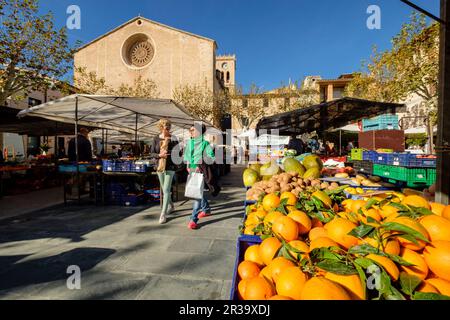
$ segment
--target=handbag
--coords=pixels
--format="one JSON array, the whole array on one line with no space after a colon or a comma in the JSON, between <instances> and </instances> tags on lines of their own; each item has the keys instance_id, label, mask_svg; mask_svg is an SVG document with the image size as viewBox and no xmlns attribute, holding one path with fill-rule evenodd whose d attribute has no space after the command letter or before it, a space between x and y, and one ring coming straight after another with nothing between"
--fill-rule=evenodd
<instances>
[{"instance_id":1,"label":"handbag","mask_svg":"<svg viewBox=\"0 0 450 320\"><path fill-rule=\"evenodd\" d=\"M204 186L204 177L202 173L195 172L191 172L188 177L187 180L185 191L185 197L188 198L197 199L201 199L203 198Z\"/></svg>"}]
</instances>

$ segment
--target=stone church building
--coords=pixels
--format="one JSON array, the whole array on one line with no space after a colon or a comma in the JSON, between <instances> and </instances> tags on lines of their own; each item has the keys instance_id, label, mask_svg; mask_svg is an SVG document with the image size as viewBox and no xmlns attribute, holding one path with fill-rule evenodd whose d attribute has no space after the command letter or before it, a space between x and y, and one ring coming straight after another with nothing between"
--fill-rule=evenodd
<instances>
[{"instance_id":1,"label":"stone church building","mask_svg":"<svg viewBox=\"0 0 450 320\"><path fill-rule=\"evenodd\" d=\"M105 79L107 85L117 89L121 84L133 85L136 78L140 76L144 79L149 79L156 83L160 98L173 98L173 93L176 88L186 85L199 85L215 92L228 88L233 91L235 85L236 59L234 55L222 56L216 56L218 46L216 41L162 24L142 17L136 17L131 20L119 26L113 30L86 44L77 51L74 57L75 68L85 67L88 72L95 72L97 76Z\"/></svg>"}]
</instances>

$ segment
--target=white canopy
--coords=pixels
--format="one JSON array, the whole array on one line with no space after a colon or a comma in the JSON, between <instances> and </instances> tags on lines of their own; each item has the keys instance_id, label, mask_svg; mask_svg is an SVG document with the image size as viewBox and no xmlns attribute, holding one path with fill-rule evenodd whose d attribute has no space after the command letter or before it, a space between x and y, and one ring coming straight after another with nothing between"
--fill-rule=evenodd
<instances>
[{"instance_id":1,"label":"white canopy","mask_svg":"<svg viewBox=\"0 0 450 320\"><path fill-rule=\"evenodd\" d=\"M282 136L274 135L264 134L257 137L254 139L250 139L250 145L255 146L276 146L285 145L289 144L290 137L288 136Z\"/></svg>"},{"instance_id":2,"label":"white canopy","mask_svg":"<svg viewBox=\"0 0 450 320\"><path fill-rule=\"evenodd\" d=\"M200 119L190 114L182 107L172 100L166 99L153 99L98 95L75 94L56 100L52 101L21 111L18 115L19 117L30 116L38 117L65 123L77 124L80 126L84 126L108 129L133 134L137 131L139 135L152 136L159 133L158 126L158 121L162 118L169 119L172 123L172 130L180 130L187 129L193 125L194 121L201 121ZM213 126L203 121L209 130Z\"/></svg>"}]
</instances>

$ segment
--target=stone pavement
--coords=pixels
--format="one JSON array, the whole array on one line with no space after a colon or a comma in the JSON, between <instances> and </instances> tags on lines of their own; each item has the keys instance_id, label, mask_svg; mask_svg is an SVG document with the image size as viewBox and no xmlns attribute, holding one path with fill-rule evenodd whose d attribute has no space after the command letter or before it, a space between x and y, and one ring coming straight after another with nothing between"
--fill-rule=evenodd
<instances>
[{"instance_id":1,"label":"stone pavement","mask_svg":"<svg viewBox=\"0 0 450 320\"><path fill-rule=\"evenodd\" d=\"M228 299L230 290L236 250L235 248L239 225L243 215L243 202L245 191L241 182L242 167L233 167L231 173L222 179L223 193L211 202L214 215L201 221L199 230L188 230L187 225L192 203L188 202L182 206L178 203L177 210L165 225L158 225L159 206L148 207L134 207L56 206L14 220L0 222L0 299L214 299ZM81 290L71 290L67 289L67 267L75 264L81 268Z\"/></svg>"}]
</instances>

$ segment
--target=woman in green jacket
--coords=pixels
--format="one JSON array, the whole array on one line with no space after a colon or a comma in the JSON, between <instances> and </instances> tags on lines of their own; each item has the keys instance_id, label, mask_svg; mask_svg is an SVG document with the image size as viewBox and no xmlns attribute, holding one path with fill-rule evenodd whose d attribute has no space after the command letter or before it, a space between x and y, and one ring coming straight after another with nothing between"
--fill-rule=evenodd
<instances>
[{"instance_id":1,"label":"woman in green jacket","mask_svg":"<svg viewBox=\"0 0 450 320\"><path fill-rule=\"evenodd\" d=\"M199 126L195 125L190 128L191 137L187 142L184 152L184 159L186 163L188 172L200 172L199 164L203 162L212 163L215 159L214 151L209 142L204 139L204 134L206 130L206 126L204 125ZM198 225L197 224L199 219L206 217L211 215L211 209L205 193L203 193L203 199L194 199L193 210L188 226L191 229L197 229Z\"/></svg>"}]
</instances>

